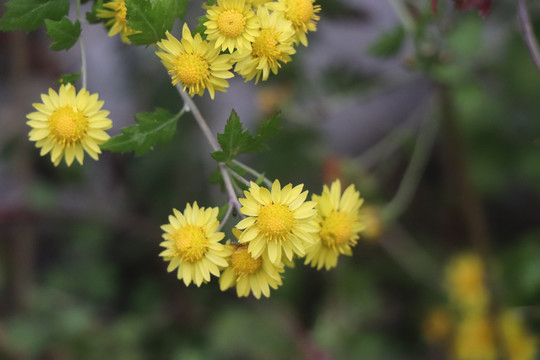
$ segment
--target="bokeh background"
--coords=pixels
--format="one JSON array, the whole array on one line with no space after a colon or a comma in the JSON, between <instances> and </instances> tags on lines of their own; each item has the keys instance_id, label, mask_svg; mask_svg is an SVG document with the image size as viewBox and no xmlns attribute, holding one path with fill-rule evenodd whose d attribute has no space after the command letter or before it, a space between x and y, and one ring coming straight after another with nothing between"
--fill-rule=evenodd
<instances>
[{"instance_id":1,"label":"bokeh background","mask_svg":"<svg viewBox=\"0 0 540 360\"><path fill-rule=\"evenodd\" d=\"M337 177L359 188L374 218L350 257L341 258L336 269L318 272L299 263L286 271L284 284L267 299L237 298L234 291L221 293L216 280L200 288L184 286L158 257L161 229L173 207L181 209L194 200L203 206L221 206L227 197L207 181L216 166L209 154L210 150L190 114L182 116L173 140L138 158L130 154L103 154L99 162L85 161L85 166L56 167L28 141L25 115L61 74L78 71L81 62L78 47L62 52L51 51L45 31L0 33L0 359L456 359L453 312L428 321L432 308L453 308L448 293L447 262L463 253L473 253L483 264L494 316L507 308L519 314L528 341L517 347L534 349L524 354L506 349L494 356L473 354L466 359L536 359L540 317L540 77L523 42L514 1L495 1L491 13L484 19L475 12L455 12L450 1L442 1L437 18L429 14L430 1L318 0L323 9L317 32L309 34L309 48L300 47L292 62L267 82L256 85L234 78L227 93L195 99L214 133L221 132L233 107L246 127L252 129L281 109L283 130L270 141L270 151L243 157L242 161L282 183L302 184L315 194ZM174 113L183 105L152 48L125 46L118 37L110 39L102 25L86 25L82 32L88 58L88 89L99 93L114 123L113 135L134 122L133 114L160 106ZM401 25L397 3L407 4L406 11L417 24L416 32L405 32L401 46L396 46L396 29ZM476 343L501 349L497 326L489 326L495 335L481 331L469 336ZM200 1L191 1L186 19L192 28L203 11ZM540 7L531 1L530 16L540 30ZM474 285L474 274L466 271L461 280ZM439 333L446 333L446 340L433 339Z\"/></svg>"}]
</instances>

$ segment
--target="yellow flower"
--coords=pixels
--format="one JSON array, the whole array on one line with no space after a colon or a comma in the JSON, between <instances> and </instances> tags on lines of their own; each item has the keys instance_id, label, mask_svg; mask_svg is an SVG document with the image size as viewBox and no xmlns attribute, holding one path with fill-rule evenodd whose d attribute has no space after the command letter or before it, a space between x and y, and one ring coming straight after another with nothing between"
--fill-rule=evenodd
<instances>
[{"instance_id":1,"label":"yellow flower","mask_svg":"<svg viewBox=\"0 0 540 360\"><path fill-rule=\"evenodd\" d=\"M215 48L221 48L222 52L228 49L231 54L236 48L241 52L245 51L250 52L252 49L251 44L259 32L259 26L258 19L245 0L218 0L216 5L207 7L207 21L203 24L206 28L204 33L207 34L207 40L214 43Z\"/></svg>"},{"instance_id":2,"label":"yellow flower","mask_svg":"<svg viewBox=\"0 0 540 360\"><path fill-rule=\"evenodd\" d=\"M315 0L277 0L279 1L268 4L268 7L272 10L282 12L285 14L285 18L292 22L295 32L295 43L301 42L304 46L308 45L306 34L310 31L316 31L316 22L321 19L318 14L321 9L320 5L313 5Z\"/></svg>"},{"instance_id":3,"label":"yellow flower","mask_svg":"<svg viewBox=\"0 0 540 360\"><path fill-rule=\"evenodd\" d=\"M485 270L481 259L476 254L470 253L461 255L452 259L446 267L446 286L450 299L457 304L469 311L485 311L488 304L488 295L485 283Z\"/></svg>"},{"instance_id":4,"label":"yellow flower","mask_svg":"<svg viewBox=\"0 0 540 360\"><path fill-rule=\"evenodd\" d=\"M109 19L105 24L106 27L110 27L108 35L112 37L120 33L122 41L127 44L131 43L128 36L140 32L134 30L127 25L127 21L126 16L127 12L125 2L124 0L113 0L102 5L106 9L97 9L97 17L104 19Z\"/></svg>"},{"instance_id":5,"label":"yellow flower","mask_svg":"<svg viewBox=\"0 0 540 360\"><path fill-rule=\"evenodd\" d=\"M361 233L363 239L369 242L376 242L382 233L382 229L383 225L380 216L379 212L374 206L368 206L364 207L360 210L360 217L361 221L365 226Z\"/></svg>"},{"instance_id":6,"label":"yellow flower","mask_svg":"<svg viewBox=\"0 0 540 360\"><path fill-rule=\"evenodd\" d=\"M218 208L199 208L196 201L192 207L188 203L183 213L173 208L174 215L169 215L169 224L161 226L164 240L160 245L166 249L159 254L166 260L170 262L167 269L169 273L177 268L177 278L183 280L186 286L193 282L199 287L203 282L210 281L211 274L219 277L221 269L228 266L227 257L231 254L230 249L219 242L224 238L224 233L218 232L219 222L217 218Z\"/></svg>"},{"instance_id":7,"label":"yellow flower","mask_svg":"<svg viewBox=\"0 0 540 360\"><path fill-rule=\"evenodd\" d=\"M184 24L181 41L179 41L167 31L167 38L157 43L157 46L165 52L155 52L161 59L164 66L168 69L171 76L173 86L180 82L183 86L184 92L188 87L190 96L194 96L195 94L202 95L207 88L212 99L214 99L215 91L225 91L229 85L226 79L232 78L234 76L229 70L232 66L230 59L230 55L220 55L219 49L215 49L209 42L202 40L200 34L192 36L187 24Z\"/></svg>"},{"instance_id":8,"label":"yellow flower","mask_svg":"<svg viewBox=\"0 0 540 360\"><path fill-rule=\"evenodd\" d=\"M495 343L494 335L491 323L487 317L480 315L470 314L458 324L454 342L453 352L455 360L493 360L497 359L497 349Z\"/></svg>"},{"instance_id":9,"label":"yellow flower","mask_svg":"<svg viewBox=\"0 0 540 360\"><path fill-rule=\"evenodd\" d=\"M282 189L277 179L272 186L271 191L252 182L248 191L244 191L245 198L238 199L242 205L241 212L247 216L237 224L236 228L243 230L238 242L248 244L248 251L254 258L258 258L266 252L271 263L279 266L282 262L282 252L288 260L292 260L294 255L305 256L305 245L313 242L316 229L312 221L316 213L314 201L305 201L308 191L302 192L303 185L299 185L293 188L290 183Z\"/></svg>"},{"instance_id":10,"label":"yellow flower","mask_svg":"<svg viewBox=\"0 0 540 360\"><path fill-rule=\"evenodd\" d=\"M290 55L295 54L295 49L293 48L294 30L290 21L286 20L281 13L277 12L269 13L267 7L260 7L257 12L260 22L261 28L259 33L252 45L252 51L249 53L242 53L238 52L234 54L236 62L235 71L242 76L248 81L255 77L256 84L262 76L263 81L267 80L271 70L275 75L281 66L280 62L285 63L291 61Z\"/></svg>"},{"instance_id":11,"label":"yellow flower","mask_svg":"<svg viewBox=\"0 0 540 360\"><path fill-rule=\"evenodd\" d=\"M57 94L52 88L47 94L41 94L42 103L34 103L33 107L38 111L27 115L28 120L27 124L33 128L29 133L29 139L36 142L36 147L41 148L41 157L51 152L51 159L56 167L65 155L66 162L69 167L75 158L82 165L85 150L96 161L101 151L99 146L111 137L104 130L112 128L112 121L107 118L109 112L101 109L104 101L98 101L98 94L91 94L83 88L77 93L71 84L61 85Z\"/></svg>"},{"instance_id":12,"label":"yellow flower","mask_svg":"<svg viewBox=\"0 0 540 360\"><path fill-rule=\"evenodd\" d=\"M422 326L422 331L424 339L429 343L439 343L447 341L450 337L452 332L452 321L449 312L446 308L442 307L437 307L432 309L424 320Z\"/></svg>"},{"instance_id":13,"label":"yellow flower","mask_svg":"<svg viewBox=\"0 0 540 360\"><path fill-rule=\"evenodd\" d=\"M359 218L359 208L364 203L358 191L356 191L354 185L350 185L341 195L341 184L339 180L335 180L329 189L325 184L321 196L313 195L312 198L317 204L317 215L316 220L318 227L318 241L307 247L305 263L320 270L323 266L328 270L336 266L339 254L352 255L351 247L356 245L359 233L364 227Z\"/></svg>"},{"instance_id":14,"label":"yellow flower","mask_svg":"<svg viewBox=\"0 0 540 360\"><path fill-rule=\"evenodd\" d=\"M506 354L509 360L534 360L538 351L538 338L528 333L524 325L522 320L516 312L512 311L505 311L500 318L501 334L503 338L506 350Z\"/></svg>"},{"instance_id":15,"label":"yellow flower","mask_svg":"<svg viewBox=\"0 0 540 360\"><path fill-rule=\"evenodd\" d=\"M250 4L255 8L257 8L270 2L274 0L247 0L246 3Z\"/></svg>"},{"instance_id":16,"label":"yellow flower","mask_svg":"<svg viewBox=\"0 0 540 360\"><path fill-rule=\"evenodd\" d=\"M230 264L228 268L224 270L220 278L220 289L224 291L229 288L235 286L238 297L247 297L251 291L258 300L263 294L266 298L270 296L270 288L275 289L282 284L280 272L284 271L283 266L277 266L271 263L264 252L262 256L255 258L249 253L247 244L233 244L228 245L232 250L232 254L229 260Z\"/></svg>"}]
</instances>

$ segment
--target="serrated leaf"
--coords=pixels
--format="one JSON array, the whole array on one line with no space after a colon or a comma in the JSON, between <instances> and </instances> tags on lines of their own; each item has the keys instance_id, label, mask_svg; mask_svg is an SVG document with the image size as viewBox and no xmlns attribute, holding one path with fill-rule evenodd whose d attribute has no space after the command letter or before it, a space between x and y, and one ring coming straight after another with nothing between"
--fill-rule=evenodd
<instances>
[{"instance_id":1,"label":"serrated leaf","mask_svg":"<svg viewBox=\"0 0 540 360\"><path fill-rule=\"evenodd\" d=\"M0 31L10 31L20 29L30 31L35 29L43 23L45 19L59 20L69 12L69 0L12 0L6 3L7 11L5 15L0 20Z\"/></svg>"},{"instance_id":2,"label":"serrated leaf","mask_svg":"<svg viewBox=\"0 0 540 360\"><path fill-rule=\"evenodd\" d=\"M60 84L74 83L80 78L81 74L80 72L78 73L71 73L62 75L59 79L55 81L55 83Z\"/></svg>"},{"instance_id":3,"label":"serrated leaf","mask_svg":"<svg viewBox=\"0 0 540 360\"><path fill-rule=\"evenodd\" d=\"M184 112L184 110L175 115L171 114L166 110L158 107L154 113L141 112L134 116L138 124L121 129L121 134L109 139L106 143L101 146L102 149L117 152L127 152L134 151L136 156L138 156L151 150L154 145L159 144L163 144L171 140L176 130L177 121Z\"/></svg>"},{"instance_id":4,"label":"serrated leaf","mask_svg":"<svg viewBox=\"0 0 540 360\"><path fill-rule=\"evenodd\" d=\"M182 18L185 13L185 8L188 0L156 0L152 2L147 0L126 0L127 16L127 25L140 33L130 35L129 38L135 45L147 45L156 43L165 37L165 32L171 30L173 23L176 18Z\"/></svg>"},{"instance_id":5,"label":"serrated leaf","mask_svg":"<svg viewBox=\"0 0 540 360\"><path fill-rule=\"evenodd\" d=\"M396 54L401 48L403 41L405 37L405 32L402 26L399 25L390 31L382 33L376 41L375 43L368 47L368 52L371 54L380 57L390 57Z\"/></svg>"},{"instance_id":6,"label":"serrated leaf","mask_svg":"<svg viewBox=\"0 0 540 360\"><path fill-rule=\"evenodd\" d=\"M72 47L76 43L79 38L81 31L81 26L78 20L73 24L68 18L64 17L59 21L55 21L47 19L46 18L45 23L47 30L47 34L54 43L49 47L54 50L66 50Z\"/></svg>"},{"instance_id":7,"label":"serrated leaf","mask_svg":"<svg viewBox=\"0 0 540 360\"><path fill-rule=\"evenodd\" d=\"M249 147L248 147L243 151L250 153L261 151L267 149L266 141L275 135L280 130L281 113L277 113L276 115L262 123Z\"/></svg>"}]
</instances>

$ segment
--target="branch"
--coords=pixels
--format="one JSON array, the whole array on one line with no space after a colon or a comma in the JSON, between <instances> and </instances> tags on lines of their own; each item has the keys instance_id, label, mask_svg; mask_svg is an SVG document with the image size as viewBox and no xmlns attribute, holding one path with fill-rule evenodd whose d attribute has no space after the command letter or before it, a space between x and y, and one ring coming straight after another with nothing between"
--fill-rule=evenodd
<instances>
[{"instance_id":1,"label":"branch","mask_svg":"<svg viewBox=\"0 0 540 360\"><path fill-rule=\"evenodd\" d=\"M530 19L528 10L526 6L525 0L518 0L518 14L524 38L526 44L528 48L531 55L532 59L536 66L539 72L540 70L540 51L538 47L538 42L535 35Z\"/></svg>"}]
</instances>

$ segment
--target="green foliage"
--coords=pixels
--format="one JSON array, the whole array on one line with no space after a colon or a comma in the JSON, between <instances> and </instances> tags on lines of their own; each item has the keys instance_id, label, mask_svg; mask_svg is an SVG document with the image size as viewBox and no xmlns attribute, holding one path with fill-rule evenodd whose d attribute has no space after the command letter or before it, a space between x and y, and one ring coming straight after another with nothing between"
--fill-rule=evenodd
<instances>
[{"instance_id":1,"label":"green foliage","mask_svg":"<svg viewBox=\"0 0 540 360\"><path fill-rule=\"evenodd\" d=\"M185 111L183 110L174 116L166 110L158 107L154 113L147 113L145 112L136 114L135 117L137 124L122 129L122 134L114 137L101 146L103 149L115 152L127 152L134 151L136 156L143 154L152 149L154 145L166 143L171 140L176 130L177 121Z\"/></svg>"},{"instance_id":2,"label":"green foliage","mask_svg":"<svg viewBox=\"0 0 540 360\"><path fill-rule=\"evenodd\" d=\"M217 217L217 218L220 222L224 217L230 206L228 203L219 208L219 211Z\"/></svg>"},{"instance_id":3,"label":"green foliage","mask_svg":"<svg viewBox=\"0 0 540 360\"><path fill-rule=\"evenodd\" d=\"M5 4L8 10L0 20L0 31L9 31L23 29L29 31L33 30L40 26L46 19L49 19L57 21L67 14L69 9L69 0L12 0Z\"/></svg>"},{"instance_id":4,"label":"green foliage","mask_svg":"<svg viewBox=\"0 0 540 360\"><path fill-rule=\"evenodd\" d=\"M259 128L255 135L251 135L248 131L243 129L242 124L236 112L233 109L228 120L223 133L217 135L218 141L222 149L221 151L216 151L211 154L216 161L225 163L232 160L242 153L254 153L267 149L266 141L278 132L281 116L279 113L270 119L264 122Z\"/></svg>"},{"instance_id":5,"label":"green foliage","mask_svg":"<svg viewBox=\"0 0 540 360\"><path fill-rule=\"evenodd\" d=\"M176 18L183 18L188 0L158 0L154 1L142 0L126 0L127 16L127 25L140 32L128 37L136 45L147 45L156 43L165 37L165 32L171 30L173 23Z\"/></svg>"},{"instance_id":6,"label":"green foliage","mask_svg":"<svg viewBox=\"0 0 540 360\"><path fill-rule=\"evenodd\" d=\"M80 72L76 73L73 73L63 74L60 78L55 81L55 83L60 84L74 83L80 78L81 74Z\"/></svg>"},{"instance_id":7,"label":"green foliage","mask_svg":"<svg viewBox=\"0 0 540 360\"><path fill-rule=\"evenodd\" d=\"M95 0L93 3L92 7L92 11L86 13L86 20L91 24L93 24L98 23L103 21L104 20L98 17L97 16L97 10L103 8L103 0Z\"/></svg>"},{"instance_id":8,"label":"green foliage","mask_svg":"<svg viewBox=\"0 0 540 360\"><path fill-rule=\"evenodd\" d=\"M79 38L81 31L81 26L78 20L73 23L67 18L65 17L59 21L55 21L47 19L46 18L45 23L47 30L47 34L53 43L50 47L54 50L66 50L72 47L76 43Z\"/></svg>"},{"instance_id":9,"label":"green foliage","mask_svg":"<svg viewBox=\"0 0 540 360\"><path fill-rule=\"evenodd\" d=\"M373 55L384 58L394 56L401 48L403 41L405 37L405 32L402 26L398 24L398 26L391 30L387 32L381 34L377 40L368 48L368 52Z\"/></svg>"}]
</instances>

